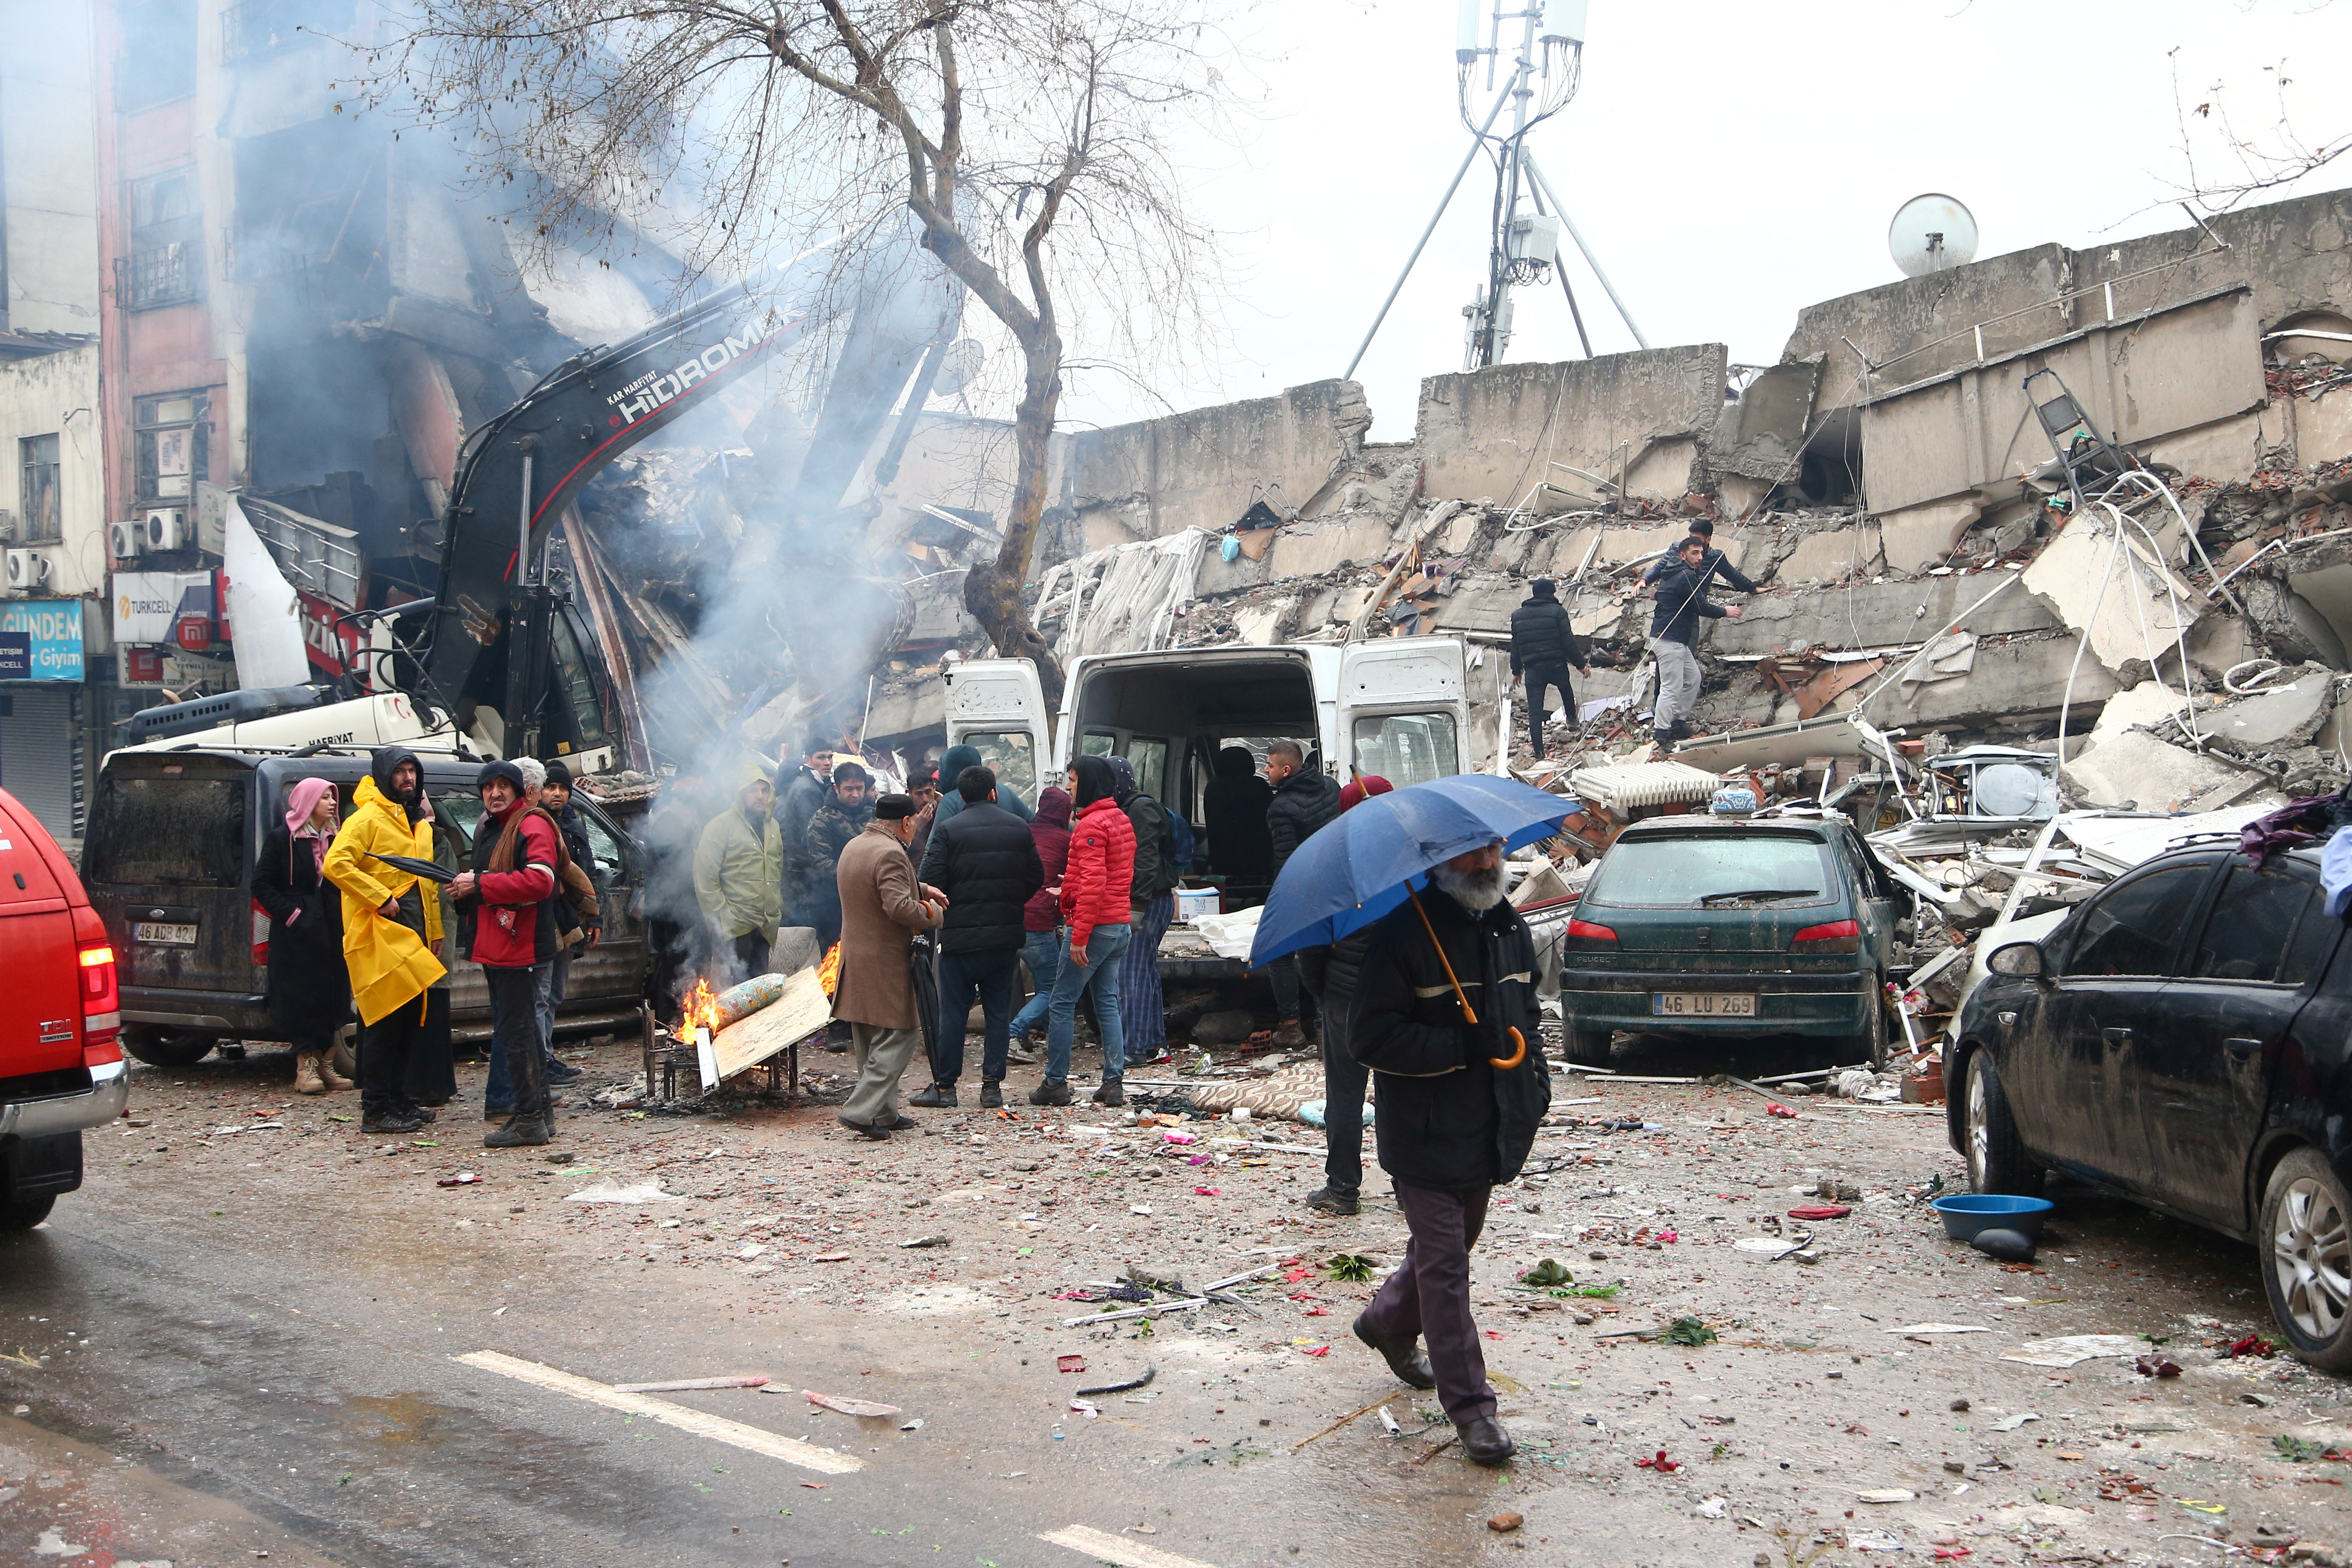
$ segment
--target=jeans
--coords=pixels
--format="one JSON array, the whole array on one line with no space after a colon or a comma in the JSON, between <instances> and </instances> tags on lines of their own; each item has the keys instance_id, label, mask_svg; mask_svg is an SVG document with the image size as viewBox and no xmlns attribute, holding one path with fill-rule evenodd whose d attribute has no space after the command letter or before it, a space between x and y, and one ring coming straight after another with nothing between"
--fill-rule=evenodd
<instances>
[{"instance_id":1,"label":"jeans","mask_svg":"<svg viewBox=\"0 0 2352 1568\"><path fill-rule=\"evenodd\" d=\"M1312 1023L1318 1012L1313 994L1304 989L1295 955L1286 955L1274 960L1265 967L1275 998L1277 1022Z\"/></svg>"},{"instance_id":2,"label":"jeans","mask_svg":"<svg viewBox=\"0 0 2352 1568\"><path fill-rule=\"evenodd\" d=\"M1054 987L1061 967L1063 934L1059 930L1026 932L1022 957L1028 969L1035 994L1022 1006L1011 1022L1009 1033L1015 1037L1024 1037L1048 1017Z\"/></svg>"},{"instance_id":3,"label":"jeans","mask_svg":"<svg viewBox=\"0 0 2352 1568\"><path fill-rule=\"evenodd\" d=\"M1013 986L1018 956L1013 951L1001 950L941 953L939 959L939 1032L933 1064L933 1081L941 1086L954 1085L962 1070L967 1018L976 993L984 1016L982 1080L1001 1082L1006 1070Z\"/></svg>"},{"instance_id":4,"label":"jeans","mask_svg":"<svg viewBox=\"0 0 2352 1568\"><path fill-rule=\"evenodd\" d=\"M1124 1056L1139 1061L1155 1060L1166 1048L1164 999L1158 961L1160 942L1172 920L1174 902L1171 891L1132 911L1132 937L1122 959L1119 983Z\"/></svg>"},{"instance_id":5,"label":"jeans","mask_svg":"<svg viewBox=\"0 0 2352 1568\"><path fill-rule=\"evenodd\" d=\"M1362 1324L1381 1338L1406 1342L1423 1335L1444 1412L1456 1426L1495 1414L1496 1398L1487 1380L1478 1329L1471 1310L1469 1254L1482 1231L1491 1189L1479 1187L1459 1192L1441 1192L1393 1183L1411 1233L1403 1261L1381 1286L1362 1315Z\"/></svg>"},{"instance_id":6,"label":"jeans","mask_svg":"<svg viewBox=\"0 0 2352 1568\"><path fill-rule=\"evenodd\" d=\"M1702 684L1702 673L1690 644L1653 636L1647 643L1657 662L1659 687L1653 712L1653 728L1662 728L1689 718Z\"/></svg>"},{"instance_id":7,"label":"jeans","mask_svg":"<svg viewBox=\"0 0 2352 1568\"><path fill-rule=\"evenodd\" d=\"M1530 667L1524 671L1524 686L1533 752L1539 758L1546 754L1545 726L1549 706L1546 699L1548 691L1558 690L1568 720L1572 727L1577 718L1575 695L1566 667L1554 666L1542 668Z\"/></svg>"},{"instance_id":8,"label":"jeans","mask_svg":"<svg viewBox=\"0 0 2352 1568\"><path fill-rule=\"evenodd\" d=\"M920 1031L913 1026L897 1029L854 1022L851 1026L856 1083L836 1114L839 1121L861 1126L894 1127L899 1116L898 1091L900 1079L920 1041Z\"/></svg>"},{"instance_id":9,"label":"jeans","mask_svg":"<svg viewBox=\"0 0 2352 1568\"><path fill-rule=\"evenodd\" d=\"M568 975L568 958L510 971L529 977L531 986L531 1028L536 1042L535 1058L543 1065L539 1076L543 1083L547 1078L543 1064L552 1063L551 1029L556 999L560 998L555 973L557 962L564 963ZM505 1110L515 1104L506 1034L496 1027L495 1019L485 1089L486 1110ZM485 973L494 972L485 965Z\"/></svg>"},{"instance_id":10,"label":"jeans","mask_svg":"<svg viewBox=\"0 0 2352 1568\"><path fill-rule=\"evenodd\" d=\"M1101 1037L1104 1079L1122 1079L1124 1068L1119 1001L1119 964L1132 934L1129 924L1094 926L1086 952L1088 962L1080 965L1065 950L1064 962L1054 983L1049 1016L1046 1079L1058 1082L1068 1076L1078 1000L1090 987Z\"/></svg>"},{"instance_id":11,"label":"jeans","mask_svg":"<svg viewBox=\"0 0 2352 1568\"><path fill-rule=\"evenodd\" d=\"M551 1055L553 1024L557 1007L567 996L568 976L572 962L570 949L562 949L549 963L534 966L533 973L538 979L537 994L540 1035L546 1048Z\"/></svg>"},{"instance_id":12,"label":"jeans","mask_svg":"<svg viewBox=\"0 0 2352 1568\"><path fill-rule=\"evenodd\" d=\"M538 1030L537 980L534 968L482 966L488 988L493 1024L492 1082L486 1090L486 1110L500 1109L510 1103L512 1114L547 1116L551 1110ZM510 1087L500 1082L501 1057L511 1079ZM509 1100L502 1102L497 1094L506 1088Z\"/></svg>"}]
</instances>

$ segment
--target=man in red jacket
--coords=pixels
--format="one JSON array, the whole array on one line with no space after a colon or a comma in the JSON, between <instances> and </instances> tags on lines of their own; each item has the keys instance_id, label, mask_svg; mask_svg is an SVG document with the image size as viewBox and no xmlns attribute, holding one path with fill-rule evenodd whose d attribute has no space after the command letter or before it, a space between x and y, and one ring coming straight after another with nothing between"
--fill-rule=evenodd
<instances>
[{"instance_id":1,"label":"man in red jacket","mask_svg":"<svg viewBox=\"0 0 2352 1568\"><path fill-rule=\"evenodd\" d=\"M449 888L471 930L471 956L482 966L492 1008L493 1030L513 1079L514 1114L484 1140L488 1148L544 1145L554 1132L538 1030L534 965L552 960L560 940L552 906L565 854L556 825L526 800L523 775L513 762L497 761L485 764L477 780L485 816L476 837L476 870L459 874Z\"/></svg>"},{"instance_id":2,"label":"man in red jacket","mask_svg":"<svg viewBox=\"0 0 2352 1568\"><path fill-rule=\"evenodd\" d=\"M1069 933L1050 1003L1046 1077L1029 1097L1033 1105L1059 1106L1073 1103L1067 1079L1079 997L1091 987L1102 1040L1102 1079L1093 1101L1108 1106L1123 1105L1124 1056L1119 1008L1118 963L1131 935L1130 897L1135 851L1133 826L1115 798L1115 775L1106 759L1082 755L1069 770L1069 784L1078 813L1072 824L1060 900Z\"/></svg>"}]
</instances>

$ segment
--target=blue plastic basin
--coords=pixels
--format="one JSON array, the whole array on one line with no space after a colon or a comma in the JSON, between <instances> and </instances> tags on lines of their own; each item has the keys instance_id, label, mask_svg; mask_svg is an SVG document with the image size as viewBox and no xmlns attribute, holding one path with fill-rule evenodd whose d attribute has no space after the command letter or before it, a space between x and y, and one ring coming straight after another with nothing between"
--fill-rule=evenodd
<instances>
[{"instance_id":1,"label":"blue plastic basin","mask_svg":"<svg viewBox=\"0 0 2352 1568\"><path fill-rule=\"evenodd\" d=\"M2054 1205L2047 1199L2003 1194L1958 1194L1935 1199L1932 1205L1941 1216L1948 1237L1968 1243L1985 1228L2009 1228L2031 1237L2038 1237L2044 1219Z\"/></svg>"}]
</instances>

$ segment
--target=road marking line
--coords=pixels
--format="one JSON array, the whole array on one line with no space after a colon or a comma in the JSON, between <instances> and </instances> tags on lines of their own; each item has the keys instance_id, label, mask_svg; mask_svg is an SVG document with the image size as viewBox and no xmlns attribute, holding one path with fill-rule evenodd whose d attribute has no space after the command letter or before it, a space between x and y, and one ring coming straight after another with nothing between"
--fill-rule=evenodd
<instances>
[{"instance_id":1,"label":"road marking line","mask_svg":"<svg viewBox=\"0 0 2352 1568\"><path fill-rule=\"evenodd\" d=\"M1087 1526L1076 1525L1041 1535L1037 1538L1119 1565L1119 1568L1214 1568L1212 1564L1182 1557Z\"/></svg>"},{"instance_id":2,"label":"road marking line","mask_svg":"<svg viewBox=\"0 0 2352 1568\"><path fill-rule=\"evenodd\" d=\"M677 1428L825 1474L847 1474L866 1468L866 1461L742 1423L645 1395L622 1392L613 1386L498 1352L479 1352L453 1358L458 1362L613 1409L649 1417Z\"/></svg>"}]
</instances>

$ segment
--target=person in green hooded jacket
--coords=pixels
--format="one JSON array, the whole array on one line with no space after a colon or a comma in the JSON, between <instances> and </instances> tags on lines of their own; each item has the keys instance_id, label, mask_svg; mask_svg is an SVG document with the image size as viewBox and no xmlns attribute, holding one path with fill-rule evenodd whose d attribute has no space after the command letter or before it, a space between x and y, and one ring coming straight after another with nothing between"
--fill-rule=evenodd
<instances>
[{"instance_id":1,"label":"person in green hooded jacket","mask_svg":"<svg viewBox=\"0 0 2352 1568\"><path fill-rule=\"evenodd\" d=\"M698 845L694 868L697 899L709 931L711 951L723 963L730 955L737 971L730 980L766 973L782 911L782 834L772 815L772 787L763 770L754 767L748 769L731 810L721 812L705 826Z\"/></svg>"}]
</instances>

